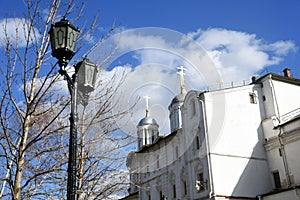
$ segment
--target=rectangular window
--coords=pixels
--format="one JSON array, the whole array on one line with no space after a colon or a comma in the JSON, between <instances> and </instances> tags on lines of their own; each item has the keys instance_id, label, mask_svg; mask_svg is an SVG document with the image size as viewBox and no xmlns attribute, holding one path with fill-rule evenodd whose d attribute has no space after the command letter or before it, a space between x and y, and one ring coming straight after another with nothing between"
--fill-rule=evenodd
<instances>
[{"instance_id":1,"label":"rectangular window","mask_svg":"<svg viewBox=\"0 0 300 200\"><path fill-rule=\"evenodd\" d=\"M147 133L145 131L144 138L144 145L147 145Z\"/></svg>"},{"instance_id":2,"label":"rectangular window","mask_svg":"<svg viewBox=\"0 0 300 200\"><path fill-rule=\"evenodd\" d=\"M200 144L199 137L197 135L195 139L196 139L196 149L200 149Z\"/></svg>"},{"instance_id":3,"label":"rectangular window","mask_svg":"<svg viewBox=\"0 0 300 200\"><path fill-rule=\"evenodd\" d=\"M173 187L173 197L176 198L176 184L174 184Z\"/></svg>"},{"instance_id":4,"label":"rectangular window","mask_svg":"<svg viewBox=\"0 0 300 200\"><path fill-rule=\"evenodd\" d=\"M278 171L274 171L276 172L273 172L273 178L275 186L276 189L280 189L281 187L280 175Z\"/></svg>"},{"instance_id":5,"label":"rectangular window","mask_svg":"<svg viewBox=\"0 0 300 200\"><path fill-rule=\"evenodd\" d=\"M250 103L255 104L257 103L256 94L254 93L249 93Z\"/></svg>"},{"instance_id":6,"label":"rectangular window","mask_svg":"<svg viewBox=\"0 0 300 200\"><path fill-rule=\"evenodd\" d=\"M282 151L279 147L279 156L282 157Z\"/></svg>"},{"instance_id":7,"label":"rectangular window","mask_svg":"<svg viewBox=\"0 0 300 200\"><path fill-rule=\"evenodd\" d=\"M205 184L204 181L203 173L201 172L199 173L197 173L197 180L199 184L198 183L199 189L198 190L199 192L204 190L205 189L204 184Z\"/></svg>"}]
</instances>

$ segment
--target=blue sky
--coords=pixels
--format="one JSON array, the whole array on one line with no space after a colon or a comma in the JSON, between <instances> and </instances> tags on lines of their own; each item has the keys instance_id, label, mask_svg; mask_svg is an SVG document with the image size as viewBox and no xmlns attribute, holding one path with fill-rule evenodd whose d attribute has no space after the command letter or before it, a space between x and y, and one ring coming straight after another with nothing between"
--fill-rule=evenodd
<instances>
[{"instance_id":1,"label":"blue sky","mask_svg":"<svg viewBox=\"0 0 300 200\"><path fill-rule=\"evenodd\" d=\"M299 24L300 14L300 1L296 0L285 1L281 0L192 0L185 1L157 0L146 1L136 0L87 0L85 1L75 1L77 5L85 2L85 9L83 13L83 20L74 25L81 27L84 20L91 20L95 15L99 15L98 31L92 40L96 41L100 39L103 33L110 28L115 19L115 23L121 27L124 32L117 57L110 63L109 72L103 72L101 76L111 76L115 69L126 70L131 78L124 85L124 90L130 92L124 104L129 106L137 96L148 95L152 96L150 103L152 107L152 116L157 118L162 129L168 129L168 112L167 107L173 96L179 93L179 80L175 73L177 65L187 65L186 80L187 89L203 89L196 87L208 81L203 68L199 68L201 73L197 77L189 65L195 53L205 49L214 63L214 67L220 74L224 82L246 80L255 74L262 75L268 72L280 73L286 67L291 68L294 77L300 78L300 55L299 51L300 41L300 28ZM6 16L10 18L23 17L25 3L20 0L3 0L0 3L1 9L0 21L3 21ZM91 54L95 56L103 55L104 48L114 43L118 36L113 37L105 41L103 46L95 50ZM144 114L144 105L142 102L135 112L139 114L135 117L128 117L133 120L132 127L134 129L138 121ZM181 44L185 36L195 40ZM219 79L215 78L210 83L216 84ZM48 1L43 1L46 7ZM146 32L152 32L151 37ZM157 89L153 94L153 87ZM166 96L162 101L161 96Z\"/></svg>"},{"instance_id":2,"label":"blue sky","mask_svg":"<svg viewBox=\"0 0 300 200\"><path fill-rule=\"evenodd\" d=\"M268 42L273 42L279 40L293 40L298 47L300 44L300 30L298 18L300 20L300 2L296 0L287 1L281 0L253 0L249 1L241 0L203 0L175 1L166 0L162 1L157 0L147 1L108 1L110 0L100 1L95 0L93 1L87 1L87 9L94 13L98 12L100 17L100 24L101 20L105 26L109 26L113 18L116 17L117 23L127 28L148 27L162 27L172 29L184 33L191 32L200 29L214 28L216 27L245 32L258 35L257 37ZM300 65L300 55L298 50L297 52L289 55L281 64L281 66L293 68L294 72L300 75L300 69L295 67ZM280 71L282 67L275 69Z\"/></svg>"},{"instance_id":3,"label":"blue sky","mask_svg":"<svg viewBox=\"0 0 300 200\"><path fill-rule=\"evenodd\" d=\"M281 0L211 0L194 0L182 1L163 0L165 1L155 0L148 1L132 0L125 1L117 0L88 0L84 1L77 1L77 5L83 2L87 5L84 12L84 18L90 19L96 15L99 15L99 26L106 28L110 26L116 17L116 24L120 25L128 29L142 27L161 27L170 29L185 33L196 31L197 29L218 28L222 28L254 34L259 38L268 42L273 42L279 40L290 40L294 42L298 48L300 41L300 29L298 20L300 17L300 2L297 0L291 0L287 1ZM21 17L24 4L22 0L2 0L0 3L1 9L0 14L1 20L6 16L12 17L14 16ZM300 55L298 51L288 55L282 63L281 61L281 66L293 68L294 73L300 75L300 69L295 67L300 65ZM276 68L277 71L282 68Z\"/></svg>"}]
</instances>

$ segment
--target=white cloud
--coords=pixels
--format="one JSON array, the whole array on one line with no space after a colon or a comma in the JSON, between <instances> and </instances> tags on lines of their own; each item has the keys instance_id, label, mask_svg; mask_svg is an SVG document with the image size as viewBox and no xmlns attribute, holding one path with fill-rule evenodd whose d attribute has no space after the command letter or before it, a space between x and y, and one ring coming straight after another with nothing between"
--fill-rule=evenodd
<instances>
[{"instance_id":1,"label":"white cloud","mask_svg":"<svg viewBox=\"0 0 300 200\"><path fill-rule=\"evenodd\" d=\"M287 54L292 51L292 52L296 52L298 49L292 41L277 41L277 42L265 45L265 47L263 49L267 51L273 51L276 55L283 56Z\"/></svg>"},{"instance_id":2,"label":"white cloud","mask_svg":"<svg viewBox=\"0 0 300 200\"><path fill-rule=\"evenodd\" d=\"M36 37L37 41L41 36L36 28L32 28L30 35L28 35L28 27L29 21L24 18L9 18L5 19L1 19L0 22L0 47L2 47L6 45L6 35L10 41L10 43L14 44L18 44L19 47L24 47L26 44L26 42L29 38L30 43L34 42Z\"/></svg>"},{"instance_id":3,"label":"white cloud","mask_svg":"<svg viewBox=\"0 0 300 200\"><path fill-rule=\"evenodd\" d=\"M127 77L120 91L122 91L122 98L121 107L130 107L140 97L147 95L151 96L150 105L151 116L155 118L159 123L161 132L166 135L169 131L169 115L168 106L174 96L179 93L180 89L178 76L176 74L177 68L180 64L187 68L185 82L188 90L193 89L199 90L204 89L208 86L215 84L221 79L225 82L248 80L256 72L267 66L279 64L288 53L296 51L298 47L291 41L277 41L273 43L269 43L259 38L254 34L224 29L214 28L205 30L199 29L193 33L183 34L172 30L157 28L143 28L125 31L105 41L103 45L95 50L91 55L92 60L99 60L101 55L110 55L110 51L117 45L110 64L126 55L129 64L131 59L139 62L136 66L132 66L126 65L127 71ZM137 122L145 115L145 105L144 101L139 101L132 114L128 115L126 120L120 122L127 126L124 131L135 135ZM111 73L122 68L122 65L107 73Z\"/></svg>"},{"instance_id":4,"label":"white cloud","mask_svg":"<svg viewBox=\"0 0 300 200\"><path fill-rule=\"evenodd\" d=\"M285 55L298 49L292 41L279 41L272 43L268 43L261 39L260 39L254 34L223 29L214 28L203 31L204 30L199 30L195 33L189 34L207 50L216 62L225 81L235 81L249 78L255 72L267 66L279 64Z\"/></svg>"}]
</instances>

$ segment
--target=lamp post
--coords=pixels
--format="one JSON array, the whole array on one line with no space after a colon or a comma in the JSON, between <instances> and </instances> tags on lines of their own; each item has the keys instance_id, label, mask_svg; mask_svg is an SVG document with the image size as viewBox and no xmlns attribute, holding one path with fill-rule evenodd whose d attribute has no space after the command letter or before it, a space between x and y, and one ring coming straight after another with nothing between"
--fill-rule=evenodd
<instances>
[{"instance_id":1,"label":"lamp post","mask_svg":"<svg viewBox=\"0 0 300 200\"><path fill-rule=\"evenodd\" d=\"M89 93L93 91L96 78L97 69L95 64L92 63L86 58L82 61L74 65L75 69L75 73L70 77L66 71L66 67L69 60L71 60L75 53L75 47L79 30L67 20L64 17L62 20L54 24L52 24L49 32L50 36L50 40L52 49L52 55L58 59L58 63L60 67L59 73L64 76L67 81L68 87L71 97L71 102L70 125L69 149L68 170L67 193L67 200L75 200L77 188L76 183L77 167L76 163L77 149L77 123L78 119L77 114L77 94L79 90L83 96L82 101L83 105L86 106Z\"/></svg>"}]
</instances>

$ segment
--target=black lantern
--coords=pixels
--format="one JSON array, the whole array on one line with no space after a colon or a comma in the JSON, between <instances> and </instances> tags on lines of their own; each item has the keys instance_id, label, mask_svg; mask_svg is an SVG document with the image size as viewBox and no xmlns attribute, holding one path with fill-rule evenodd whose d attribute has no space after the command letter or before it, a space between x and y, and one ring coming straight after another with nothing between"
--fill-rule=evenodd
<instances>
[{"instance_id":1,"label":"black lantern","mask_svg":"<svg viewBox=\"0 0 300 200\"><path fill-rule=\"evenodd\" d=\"M77 63L75 67L75 71L78 75L77 83L78 85L78 90L82 92L83 93L89 93L93 91L94 90L97 72L97 67L94 63L90 62L87 58L84 58L82 62Z\"/></svg>"},{"instance_id":2,"label":"black lantern","mask_svg":"<svg viewBox=\"0 0 300 200\"><path fill-rule=\"evenodd\" d=\"M51 25L51 28L49 32L52 50L52 55L57 58L60 62L65 62L66 60L70 60L73 56L75 52L75 47L79 30L67 20L64 18L57 22L56 23Z\"/></svg>"}]
</instances>

